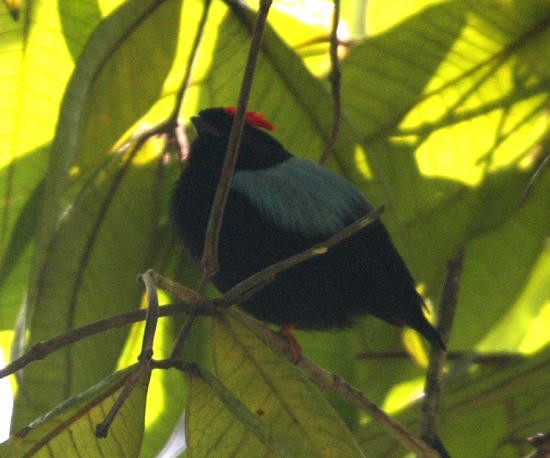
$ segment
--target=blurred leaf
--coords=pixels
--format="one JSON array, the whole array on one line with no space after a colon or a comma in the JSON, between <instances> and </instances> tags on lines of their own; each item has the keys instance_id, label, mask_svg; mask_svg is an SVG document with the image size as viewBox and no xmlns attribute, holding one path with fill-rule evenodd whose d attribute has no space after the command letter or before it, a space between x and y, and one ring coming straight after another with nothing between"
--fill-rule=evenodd
<instances>
[{"instance_id":1,"label":"blurred leaf","mask_svg":"<svg viewBox=\"0 0 550 458\"><path fill-rule=\"evenodd\" d=\"M550 375L550 348L546 347L542 352L519 363L484 368L475 366L468 371L460 374L450 374L448 381L443 385L441 419L441 436L452 456L499 457L516 457L526 455L529 449L524 439L536 433L547 431L550 413L547 407L550 397L547 386ZM404 452L376 423L370 423L359 433L362 447L370 449L373 457L403 456ZM418 404L398 415L398 419L410 427L414 427L420 414L420 406Z\"/></svg>"},{"instance_id":2,"label":"blurred leaf","mask_svg":"<svg viewBox=\"0 0 550 458\"><path fill-rule=\"evenodd\" d=\"M446 263L460 245L466 244L467 259L455 335L451 343L460 347L469 346L480 340L497 318L514 305L543 246L550 222L550 213L541 210L549 201L541 194L530 203L531 210L518 207L532 168L531 150L547 131L546 107L550 89L549 73L535 62L550 42L550 29L544 27L550 19L550 5L545 1L519 2L448 2L425 9L384 33L353 47L342 64L343 103L346 116L365 137L364 154L355 154L357 170L365 175L364 190L376 203L385 203L387 210L384 217L416 278L424 283L433 301L437 301ZM493 263L496 255L504 256L499 264L515 269L514 283L509 283L510 271L501 270L482 276L478 263ZM486 318L475 332L466 321L478 309L481 290ZM510 240L500 236L505 226L510 227L509 237L515 237L520 258L509 251ZM524 229L519 239L513 229L514 221ZM481 253L478 248L487 245L489 239L495 242Z\"/></svg>"},{"instance_id":3,"label":"blurred leaf","mask_svg":"<svg viewBox=\"0 0 550 458\"><path fill-rule=\"evenodd\" d=\"M13 20L17 21L19 18L19 16L21 8L21 0L3 0L4 3L8 9L13 19Z\"/></svg>"},{"instance_id":4,"label":"blurred leaf","mask_svg":"<svg viewBox=\"0 0 550 458\"><path fill-rule=\"evenodd\" d=\"M38 185L43 179L46 157L43 144L51 139L59 105L53 101L60 99L70 72L73 66L63 53L63 47L58 47L59 37L45 37L48 26L55 27L55 20L38 20L40 7L29 13L28 25L26 29L27 18L15 22L4 4L0 8L0 28L2 35L0 42L0 120L0 150L2 154L0 162L1 201L0 228L0 260L6 275L0 297L0 326L4 329L13 327L17 313L25 294L30 266L31 252L26 244L34 236L32 224L24 234L14 234L16 222L21 218L20 214ZM56 72L38 71L32 69L40 68L48 57L56 62ZM10 246L13 242L18 246L16 256Z\"/></svg>"},{"instance_id":5,"label":"blurred leaf","mask_svg":"<svg viewBox=\"0 0 550 458\"><path fill-rule=\"evenodd\" d=\"M364 35L365 31L370 36L378 34L398 25L402 21L415 14L419 13L424 9L439 3L445 2L445 0L410 0L406 2L399 0L370 0L369 5L364 18L365 23L364 28L360 30ZM356 4L361 2L356 0Z\"/></svg>"},{"instance_id":6,"label":"blurred leaf","mask_svg":"<svg viewBox=\"0 0 550 458\"><path fill-rule=\"evenodd\" d=\"M32 343L48 338L91 321L135 308L139 304L140 288L135 282L136 275L148 268L156 248L155 234L158 226L160 163L156 160L163 144L152 140L136 155L121 151L106 154L128 127L144 114L160 95L166 74L171 67L175 45L174 36L178 29L179 1L125 3L95 29L79 61L64 98L52 151L39 234L36 240L35 255L25 314ZM40 362L27 369L21 382L21 395L16 399L15 424L21 426L71 395L77 394L113 371L126 334L123 330L82 341L73 347L56 353L46 362ZM148 68L147 77L137 81L131 77L134 64L138 68ZM39 389L46 381L53 387L46 393ZM161 26L165 33L156 33Z\"/></svg>"},{"instance_id":7,"label":"blurred leaf","mask_svg":"<svg viewBox=\"0 0 550 458\"><path fill-rule=\"evenodd\" d=\"M460 305L456 316L454 329L455 335L454 342L458 348L467 348L476 341L480 341L479 349L486 351L514 351L518 350L532 320L546 301L550 299L550 266L547 261L544 266L539 266L541 273L536 280L534 276L539 259L550 252L550 248L547 242L550 224L550 200L548 192L550 188L550 175L547 174L538 189L524 206L515 205L503 210L504 214L508 213L509 217L496 229L474 239L468 249L462 288ZM538 296L525 295L529 288L541 290ZM504 186L494 194L502 196L510 190ZM506 319L507 315L514 315L514 320ZM512 186L526 182L518 180ZM486 219L485 215L480 215L479 219ZM483 313L475 312L482 309Z\"/></svg>"},{"instance_id":8,"label":"blurred leaf","mask_svg":"<svg viewBox=\"0 0 550 458\"><path fill-rule=\"evenodd\" d=\"M124 371L117 372L80 395L69 399L15 434L7 441L0 445L0 456L5 457L56 456L95 456L124 457L137 456L142 438L144 413L148 382L148 377L139 383L118 413L108 433L107 438L98 440L95 436L96 425L103 421L118 397L134 366Z\"/></svg>"},{"instance_id":9,"label":"blurred leaf","mask_svg":"<svg viewBox=\"0 0 550 458\"><path fill-rule=\"evenodd\" d=\"M16 221L14 221L4 255L0 260L0 287L3 292L2 296L5 307L0 307L0 322L3 328L11 329L15 320L15 316L21 301L22 289L28 278L28 269L30 265L32 241L36 233L41 206L43 201L44 181L40 181L33 192L29 195L27 201L21 210Z\"/></svg>"}]
</instances>

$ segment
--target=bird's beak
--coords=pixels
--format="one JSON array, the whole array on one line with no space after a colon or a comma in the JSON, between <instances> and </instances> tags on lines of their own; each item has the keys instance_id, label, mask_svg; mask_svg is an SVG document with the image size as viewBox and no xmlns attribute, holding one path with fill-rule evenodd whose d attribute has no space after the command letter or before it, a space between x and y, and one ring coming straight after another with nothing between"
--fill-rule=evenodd
<instances>
[{"instance_id":1,"label":"bird's beak","mask_svg":"<svg viewBox=\"0 0 550 458\"><path fill-rule=\"evenodd\" d=\"M220 135L219 131L212 126L199 116L192 116L191 120L198 134L213 135L211 136L219 137Z\"/></svg>"}]
</instances>

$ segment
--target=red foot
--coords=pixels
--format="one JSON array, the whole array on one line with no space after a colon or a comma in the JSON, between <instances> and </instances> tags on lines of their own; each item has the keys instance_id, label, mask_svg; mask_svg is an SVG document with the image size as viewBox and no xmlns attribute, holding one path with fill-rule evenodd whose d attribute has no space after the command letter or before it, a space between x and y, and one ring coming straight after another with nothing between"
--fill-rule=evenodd
<instances>
[{"instance_id":1,"label":"red foot","mask_svg":"<svg viewBox=\"0 0 550 458\"><path fill-rule=\"evenodd\" d=\"M301 357L303 352L301 347L293 333L295 326L294 324L285 324L280 327L280 333L287 337L291 348L297 360Z\"/></svg>"}]
</instances>

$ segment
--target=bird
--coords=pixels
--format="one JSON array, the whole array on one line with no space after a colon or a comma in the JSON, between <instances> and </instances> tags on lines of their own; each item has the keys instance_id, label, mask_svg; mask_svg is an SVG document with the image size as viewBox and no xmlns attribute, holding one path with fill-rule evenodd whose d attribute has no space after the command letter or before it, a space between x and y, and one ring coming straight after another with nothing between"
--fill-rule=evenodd
<instances>
[{"instance_id":1,"label":"bird","mask_svg":"<svg viewBox=\"0 0 550 458\"><path fill-rule=\"evenodd\" d=\"M345 179L316 163L292 154L268 132L275 130L273 124L257 112L247 112L237 159L220 229L218 251L218 270L210 280L222 294L260 270L327 240L374 209L358 188ZM403 259L394 246L382 221L378 219L329 249L325 254L311 258L276 275L273 281L238 306L259 320L278 325L287 333L293 328L305 330L327 330L349 328L365 315L372 315L392 325L409 327L420 333L435 349L444 350L445 345L440 335L423 314L425 304ZM198 134L192 144L182 172L174 188L170 204L171 218L185 250L193 263L200 267L208 221L223 163L236 108L215 107L204 109L190 119Z\"/></svg>"}]
</instances>

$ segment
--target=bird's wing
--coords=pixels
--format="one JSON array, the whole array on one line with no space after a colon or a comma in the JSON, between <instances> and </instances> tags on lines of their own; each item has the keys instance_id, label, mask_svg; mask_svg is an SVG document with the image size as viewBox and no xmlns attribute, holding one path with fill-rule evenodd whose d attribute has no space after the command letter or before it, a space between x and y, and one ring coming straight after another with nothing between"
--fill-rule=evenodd
<instances>
[{"instance_id":1,"label":"bird's wing","mask_svg":"<svg viewBox=\"0 0 550 458\"><path fill-rule=\"evenodd\" d=\"M233 179L222 224L219 255L224 274L216 278L216 285L223 291L252 274L280 260L287 258L329 238L373 209L359 191L346 181L323 168L307 161L294 157L272 167L252 170L237 170Z\"/></svg>"},{"instance_id":2,"label":"bird's wing","mask_svg":"<svg viewBox=\"0 0 550 458\"><path fill-rule=\"evenodd\" d=\"M257 212L260 220L295 238L302 238L309 243L323 241L366 214L373 209L357 188L345 180L316 164L296 157L293 157L275 166L260 170L239 170L235 175L232 188L235 197L247 201L252 211Z\"/></svg>"}]
</instances>

